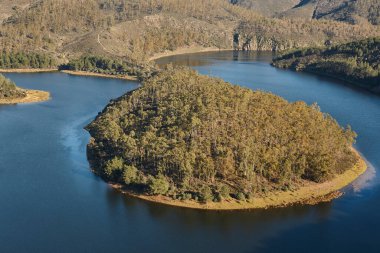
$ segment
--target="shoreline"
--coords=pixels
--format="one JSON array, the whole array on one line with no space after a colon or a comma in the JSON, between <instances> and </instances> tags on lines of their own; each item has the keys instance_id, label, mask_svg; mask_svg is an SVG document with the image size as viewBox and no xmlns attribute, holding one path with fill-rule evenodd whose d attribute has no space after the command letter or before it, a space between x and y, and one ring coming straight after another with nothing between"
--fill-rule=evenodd
<instances>
[{"instance_id":1,"label":"shoreline","mask_svg":"<svg viewBox=\"0 0 380 253\"><path fill-rule=\"evenodd\" d=\"M372 94L379 95L380 95L380 86L377 86L377 88L373 89L358 81L351 80L349 77L341 76L333 74L328 74L324 72L319 71L305 70L297 70L293 68L280 67L272 61L271 65L276 68L278 69L285 70L289 70L295 72L312 74L313 75L325 77L330 78L336 81L340 81L344 86L359 90L368 92Z\"/></svg>"},{"instance_id":2,"label":"shoreline","mask_svg":"<svg viewBox=\"0 0 380 253\"><path fill-rule=\"evenodd\" d=\"M148 59L148 61L155 61L162 58L173 56L181 55L198 53L217 52L227 51L231 51L234 49L225 49L214 47L200 47L202 46L196 47L197 46L193 47L189 47L179 48L173 51L170 51L168 50L164 52L158 53L155 54Z\"/></svg>"},{"instance_id":3,"label":"shoreline","mask_svg":"<svg viewBox=\"0 0 380 253\"><path fill-rule=\"evenodd\" d=\"M0 69L0 73L35 73L52 72L56 72L59 70L57 69L30 69L26 68L24 69Z\"/></svg>"},{"instance_id":4,"label":"shoreline","mask_svg":"<svg viewBox=\"0 0 380 253\"><path fill-rule=\"evenodd\" d=\"M317 183L309 182L305 185L294 191L279 191L270 193L265 197L252 198L250 201L239 201L234 199L230 199L219 202L210 202L205 204L189 200L185 201L181 200L174 200L169 197L163 196L153 196L137 194L127 190L120 184L107 183L113 188L126 195L154 203L177 207L195 209L201 210L218 211L249 210L274 208L291 206L296 204L313 205L324 202L328 202L343 195L341 190L351 184L367 170L367 166L365 161L355 149L353 149L358 158L357 162L352 169L348 170L342 174L337 176L331 180L323 183Z\"/></svg>"},{"instance_id":5,"label":"shoreline","mask_svg":"<svg viewBox=\"0 0 380 253\"><path fill-rule=\"evenodd\" d=\"M25 90L27 95L26 96L22 98L6 99L0 99L0 105L22 104L41 102L42 102L46 101L50 99L50 93L45 91L37 90Z\"/></svg>"},{"instance_id":6,"label":"shoreline","mask_svg":"<svg viewBox=\"0 0 380 253\"><path fill-rule=\"evenodd\" d=\"M133 76L121 75L113 75L97 73L92 72L80 71L74 71L64 70L60 71L57 69L0 69L0 73L39 73L56 72L60 72L65 73L70 75L83 76L89 76L107 78L119 79L133 81L138 81L137 77Z\"/></svg>"},{"instance_id":7,"label":"shoreline","mask_svg":"<svg viewBox=\"0 0 380 253\"><path fill-rule=\"evenodd\" d=\"M70 75L81 76L99 77L106 78L120 79L125 80L134 81L138 81L137 77L136 76L120 75L114 75L97 73L84 71L77 71L63 70L59 72L65 73Z\"/></svg>"}]
</instances>

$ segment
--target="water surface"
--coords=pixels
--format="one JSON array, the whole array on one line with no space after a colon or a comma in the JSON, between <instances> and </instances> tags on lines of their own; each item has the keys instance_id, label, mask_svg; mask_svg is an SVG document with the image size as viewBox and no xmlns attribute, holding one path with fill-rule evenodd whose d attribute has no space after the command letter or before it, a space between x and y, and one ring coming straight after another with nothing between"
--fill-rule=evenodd
<instances>
[{"instance_id":1,"label":"water surface","mask_svg":"<svg viewBox=\"0 0 380 253\"><path fill-rule=\"evenodd\" d=\"M380 217L380 190L378 178L373 176L380 164L380 98L363 91L353 89L331 79L272 68L269 64L271 54L236 54L229 52L177 56L158 60L162 64L169 62L191 66L204 74L216 76L248 88L265 90L282 96L291 101L303 100L309 103L317 102L323 111L331 114L343 125L350 124L359 135L356 146L372 166L368 176L371 180L362 179L355 187L347 187L344 197L332 202L311 206L298 206L277 209L235 212L209 212L162 206L123 196L92 174L89 168L85 152L89 136L83 129L111 99L137 87L137 83L120 80L73 76L59 73L24 74L6 74L21 87L51 91L53 99L44 103L9 106L0 106L0 252L140 252L341 252L378 252L380 247L379 235Z\"/></svg>"}]
</instances>

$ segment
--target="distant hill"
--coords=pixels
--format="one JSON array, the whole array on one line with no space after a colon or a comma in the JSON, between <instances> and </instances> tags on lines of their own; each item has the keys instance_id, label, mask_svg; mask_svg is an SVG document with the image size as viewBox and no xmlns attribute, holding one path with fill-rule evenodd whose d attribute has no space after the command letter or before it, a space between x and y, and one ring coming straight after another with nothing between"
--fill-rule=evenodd
<instances>
[{"instance_id":1,"label":"distant hill","mask_svg":"<svg viewBox=\"0 0 380 253\"><path fill-rule=\"evenodd\" d=\"M40 1L34 0L27 1L28 5L16 10L9 6L16 4L27 3L21 0L13 1L0 0L0 4L8 6L1 11L8 12L0 27L0 47L2 51L36 53L52 57L57 64L66 63L73 59L77 59L84 55L105 56L109 58L126 58L135 62L144 62L154 55L185 48L198 48L260 50L269 50L276 51L304 47L322 46L328 43L342 43L374 36L380 36L380 27L369 25L352 25L328 20L282 19L261 16L254 10L222 0L211 0L207 1L199 0L188 1L168 0L139 0L117 1L91 0L67 0L63 1L49 0ZM276 1L268 0L272 7L268 7L267 11L275 7L280 13L296 2L293 1L281 1L282 5L276 5Z\"/></svg>"},{"instance_id":2,"label":"distant hill","mask_svg":"<svg viewBox=\"0 0 380 253\"><path fill-rule=\"evenodd\" d=\"M262 14L267 16L292 18L297 17L311 19L327 19L352 23L362 23L369 22L375 25L380 25L380 1L376 0L358 0L354 1L350 0L273 0L264 1L266 0L233 0L234 3L254 10Z\"/></svg>"},{"instance_id":3,"label":"distant hill","mask_svg":"<svg viewBox=\"0 0 380 253\"><path fill-rule=\"evenodd\" d=\"M282 68L288 68L300 71L312 72L320 74L332 76L347 81L371 91L380 94L380 38L374 38L325 48L312 48L299 50L281 55L274 59L273 65Z\"/></svg>"}]
</instances>

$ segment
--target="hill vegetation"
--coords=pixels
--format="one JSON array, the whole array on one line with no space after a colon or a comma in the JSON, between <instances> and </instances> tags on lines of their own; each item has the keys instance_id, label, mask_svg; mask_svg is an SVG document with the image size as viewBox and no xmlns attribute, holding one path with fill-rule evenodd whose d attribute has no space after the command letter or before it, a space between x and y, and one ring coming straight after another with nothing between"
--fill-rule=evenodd
<instances>
[{"instance_id":1,"label":"hill vegetation","mask_svg":"<svg viewBox=\"0 0 380 253\"><path fill-rule=\"evenodd\" d=\"M61 1L53 0L33 1L9 12L0 29L0 47L3 51L15 54L19 52L30 52L47 55L56 61L57 65L66 64L71 60L77 60L84 56L92 55L114 59L120 59L124 62L142 62L159 53L190 47L217 48L223 49L270 50L276 51L301 47L322 46L327 42L340 43L380 35L380 28L369 24L353 25L326 20L322 21L299 19L280 19L262 16L251 9L232 4L227 0L193 1L163 0L130 0L126 1L106 0L69 0ZM13 5L22 4L24 0L15 0Z\"/></svg>"},{"instance_id":2,"label":"hill vegetation","mask_svg":"<svg viewBox=\"0 0 380 253\"><path fill-rule=\"evenodd\" d=\"M380 25L380 2L376 0L357 0L353 1L349 0L272 0L231 0L232 3L252 9L266 16L274 17L289 18L321 19L326 19L338 21L342 21L353 24L365 24L369 22L375 25Z\"/></svg>"},{"instance_id":3,"label":"hill vegetation","mask_svg":"<svg viewBox=\"0 0 380 253\"><path fill-rule=\"evenodd\" d=\"M313 72L336 77L356 84L373 92L380 93L380 38L371 38L373 39L368 39L330 47L320 48L311 48L298 50L281 55L274 59L273 64L276 67L293 69L299 71Z\"/></svg>"},{"instance_id":4,"label":"hill vegetation","mask_svg":"<svg viewBox=\"0 0 380 253\"><path fill-rule=\"evenodd\" d=\"M26 92L18 88L15 84L15 83L0 74L0 99L7 99L22 98L26 96Z\"/></svg>"},{"instance_id":5,"label":"hill vegetation","mask_svg":"<svg viewBox=\"0 0 380 253\"><path fill-rule=\"evenodd\" d=\"M130 92L109 104L106 108L86 129L90 132L92 139L88 147L88 155L95 172L108 181L119 183L140 194L163 195L176 199L189 199L204 202L233 198L241 200L264 195L272 191L294 189L308 181L323 182L351 168L357 159L350 148L355 139L355 133L348 128L342 128L329 115L322 113L316 105L309 106L302 102L290 103L275 95L234 86L221 80L200 75L194 71L186 69L168 69L145 82L141 88Z\"/></svg>"},{"instance_id":6,"label":"hill vegetation","mask_svg":"<svg viewBox=\"0 0 380 253\"><path fill-rule=\"evenodd\" d=\"M26 68L39 69L52 68L56 67L57 63L53 58L48 55L40 53L32 53L34 52L29 53L20 51L18 52L10 52L4 51L0 53L0 69L15 69Z\"/></svg>"}]
</instances>

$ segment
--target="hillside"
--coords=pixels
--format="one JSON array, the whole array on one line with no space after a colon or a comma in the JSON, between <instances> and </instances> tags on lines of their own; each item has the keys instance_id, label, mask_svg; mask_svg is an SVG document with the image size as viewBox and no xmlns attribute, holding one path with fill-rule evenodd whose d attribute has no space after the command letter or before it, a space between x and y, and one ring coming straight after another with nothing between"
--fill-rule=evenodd
<instances>
[{"instance_id":1,"label":"hillside","mask_svg":"<svg viewBox=\"0 0 380 253\"><path fill-rule=\"evenodd\" d=\"M310 48L283 54L274 59L273 65L282 68L288 68L300 71L312 72L336 77L340 79L345 80L371 91L380 94L380 38L373 38L325 48Z\"/></svg>"},{"instance_id":2,"label":"hillside","mask_svg":"<svg viewBox=\"0 0 380 253\"><path fill-rule=\"evenodd\" d=\"M242 6L242 7L254 10L256 12L266 16L274 16L282 13L291 9L298 4L299 4L300 0L231 0L230 2L237 5Z\"/></svg>"},{"instance_id":3,"label":"hillside","mask_svg":"<svg viewBox=\"0 0 380 253\"><path fill-rule=\"evenodd\" d=\"M295 189L309 182L324 182L349 169L355 164L356 159L350 148L356 135L348 128L341 128L330 116L319 111L318 106L308 106L302 102L290 103L275 95L234 86L219 79L202 76L191 70L183 69L173 70L169 69L146 81L142 87L127 94L109 104L106 108L86 129L90 132L92 139L88 147L88 155L95 172L107 181L121 184L140 194L163 195L176 199L190 199L203 202L234 198L240 200L261 196L273 191Z\"/></svg>"},{"instance_id":4,"label":"hillside","mask_svg":"<svg viewBox=\"0 0 380 253\"><path fill-rule=\"evenodd\" d=\"M190 2L174 0L135 0L121 1L85 0L81 1L71 0L60 1L54 0L30 1L30 5L15 12L11 11L8 18L2 22L0 36L0 47L3 51L28 54L33 53L48 55L58 64L67 62L85 55L103 56L120 60L133 61L141 64L151 57L164 52L191 47L221 49L282 50L298 47L317 46L322 46L328 41L339 43L380 35L380 28L368 24L359 26L329 21L313 21L301 19L280 19L264 17L249 9L232 4L224 0L215 0L207 1L195 0ZM0 3L5 4L4 0Z\"/></svg>"},{"instance_id":5,"label":"hillside","mask_svg":"<svg viewBox=\"0 0 380 253\"><path fill-rule=\"evenodd\" d=\"M284 1L280 0L262 1L264 0L234 0L235 4L249 8L250 8L264 15L273 17L292 18L321 19L325 19L348 22L349 23L357 23L364 24L369 22L375 25L380 25L380 2L376 0L358 0L354 1L348 0L294 0L296 1L288 0Z\"/></svg>"}]
</instances>

